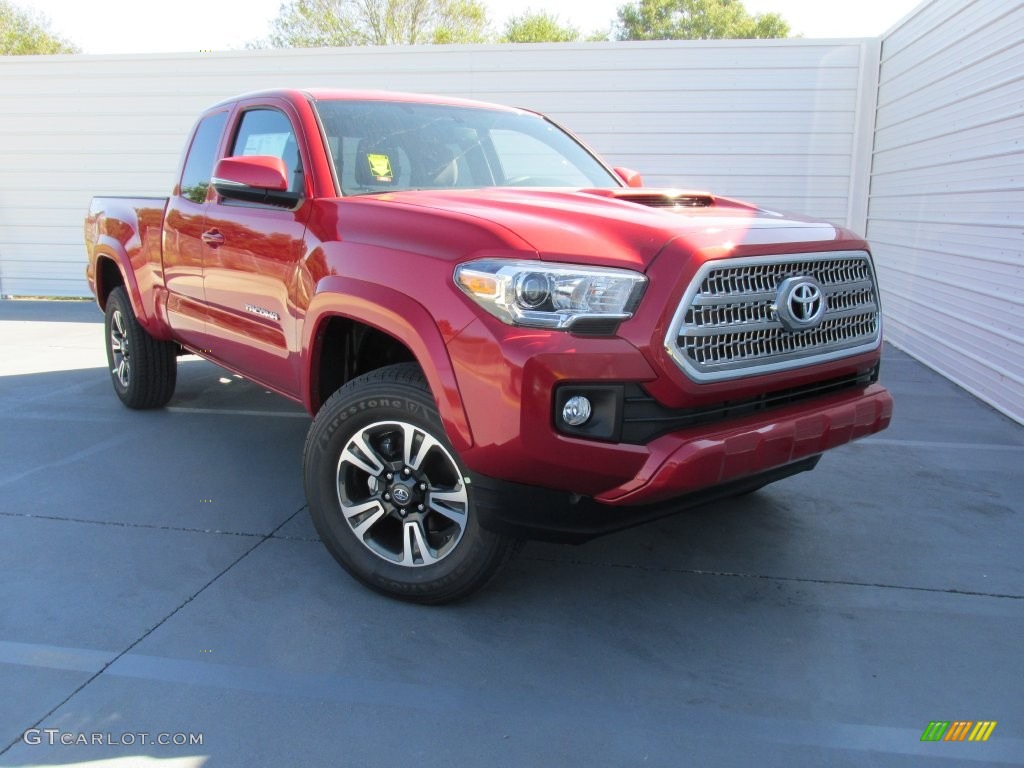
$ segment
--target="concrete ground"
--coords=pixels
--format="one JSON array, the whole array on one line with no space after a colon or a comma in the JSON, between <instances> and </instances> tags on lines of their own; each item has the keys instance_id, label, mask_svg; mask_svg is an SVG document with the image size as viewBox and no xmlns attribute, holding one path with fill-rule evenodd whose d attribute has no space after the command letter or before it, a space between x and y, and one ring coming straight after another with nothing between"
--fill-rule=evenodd
<instances>
[{"instance_id":1,"label":"concrete ground","mask_svg":"<svg viewBox=\"0 0 1024 768\"><path fill-rule=\"evenodd\" d=\"M304 507L299 461L308 419L297 407L202 361L185 359L172 406L158 412L130 412L115 399L104 366L101 315L89 304L0 302L0 765L309 766L896 766L1024 763L1024 431L902 353L888 348L882 376L896 397L896 418L887 433L830 453L815 470L738 499L575 547L530 544L490 589L459 605L432 609L399 603L363 589L338 567L317 540ZM998 721L985 743L921 742L930 721Z\"/></svg>"}]
</instances>

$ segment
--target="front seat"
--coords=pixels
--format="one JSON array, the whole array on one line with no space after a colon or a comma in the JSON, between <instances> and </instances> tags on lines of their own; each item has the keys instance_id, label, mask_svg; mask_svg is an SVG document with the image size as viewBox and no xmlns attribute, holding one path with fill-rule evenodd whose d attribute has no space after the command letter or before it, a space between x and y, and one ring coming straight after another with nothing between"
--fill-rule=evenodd
<instances>
[{"instance_id":1,"label":"front seat","mask_svg":"<svg viewBox=\"0 0 1024 768\"><path fill-rule=\"evenodd\" d=\"M422 187L453 187L458 183L459 169L455 153L446 145L440 142L430 142L419 145L415 162L415 171L413 181L413 186Z\"/></svg>"}]
</instances>

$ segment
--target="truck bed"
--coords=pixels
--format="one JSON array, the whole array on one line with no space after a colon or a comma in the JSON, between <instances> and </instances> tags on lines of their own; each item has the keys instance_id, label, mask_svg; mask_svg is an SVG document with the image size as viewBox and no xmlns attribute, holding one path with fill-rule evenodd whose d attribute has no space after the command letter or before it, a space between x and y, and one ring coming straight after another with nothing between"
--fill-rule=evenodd
<instances>
[{"instance_id":1,"label":"truck bed","mask_svg":"<svg viewBox=\"0 0 1024 768\"><path fill-rule=\"evenodd\" d=\"M162 228L168 197L99 196L92 199L84 227L85 242L88 258L86 276L94 295L105 295L101 289L105 276L96 266L96 246L102 243L117 255L122 267L121 272L125 280L135 306L140 308L139 320L152 334L155 330L152 286L160 284ZM113 266L108 259L105 264Z\"/></svg>"}]
</instances>

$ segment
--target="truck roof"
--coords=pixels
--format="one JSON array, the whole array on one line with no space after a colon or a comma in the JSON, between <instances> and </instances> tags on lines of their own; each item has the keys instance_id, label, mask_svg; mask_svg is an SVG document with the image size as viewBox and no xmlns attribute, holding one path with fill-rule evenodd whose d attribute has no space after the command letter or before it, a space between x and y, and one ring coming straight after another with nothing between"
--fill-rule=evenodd
<instances>
[{"instance_id":1,"label":"truck roof","mask_svg":"<svg viewBox=\"0 0 1024 768\"><path fill-rule=\"evenodd\" d=\"M498 104L454 97L428 94L377 90L316 88L268 89L244 93L221 101L217 106L255 97L274 96L291 100L304 100L310 98L317 101L335 100L366 101L391 101L457 106L513 112L525 112L529 111Z\"/></svg>"}]
</instances>

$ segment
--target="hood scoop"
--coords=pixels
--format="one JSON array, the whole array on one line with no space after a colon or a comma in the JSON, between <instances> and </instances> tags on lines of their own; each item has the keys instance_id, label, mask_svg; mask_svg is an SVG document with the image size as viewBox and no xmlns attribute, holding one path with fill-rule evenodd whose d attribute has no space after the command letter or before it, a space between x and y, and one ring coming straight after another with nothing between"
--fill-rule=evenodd
<instances>
[{"instance_id":1,"label":"hood scoop","mask_svg":"<svg viewBox=\"0 0 1024 768\"><path fill-rule=\"evenodd\" d=\"M682 211L690 209L714 207L717 203L716 198L707 192L699 191L684 191L676 189L656 190L645 190L609 189L596 189L580 190L588 194L619 200L649 207L672 211Z\"/></svg>"},{"instance_id":2,"label":"hood scoop","mask_svg":"<svg viewBox=\"0 0 1024 768\"><path fill-rule=\"evenodd\" d=\"M615 195L616 199L650 207L671 210L712 207L715 203L714 198L710 195L702 193L670 192L668 193L631 193Z\"/></svg>"}]
</instances>

